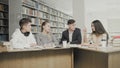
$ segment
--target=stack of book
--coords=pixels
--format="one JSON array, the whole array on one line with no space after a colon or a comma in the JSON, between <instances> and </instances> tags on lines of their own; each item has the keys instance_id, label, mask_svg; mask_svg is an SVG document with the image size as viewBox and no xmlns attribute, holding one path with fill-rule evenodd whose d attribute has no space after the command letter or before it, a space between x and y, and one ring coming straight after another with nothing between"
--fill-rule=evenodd
<instances>
[{"instance_id":1,"label":"stack of book","mask_svg":"<svg viewBox=\"0 0 120 68\"><path fill-rule=\"evenodd\" d=\"M120 46L120 39L114 39L112 43L113 46Z\"/></svg>"}]
</instances>

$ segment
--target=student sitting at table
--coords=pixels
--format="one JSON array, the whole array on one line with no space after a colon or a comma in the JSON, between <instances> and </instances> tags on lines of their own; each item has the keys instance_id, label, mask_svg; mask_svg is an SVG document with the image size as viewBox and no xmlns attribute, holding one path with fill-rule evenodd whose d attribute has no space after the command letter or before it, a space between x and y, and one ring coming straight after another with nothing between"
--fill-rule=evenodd
<instances>
[{"instance_id":1,"label":"student sitting at table","mask_svg":"<svg viewBox=\"0 0 120 68\"><path fill-rule=\"evenodd\" d=\"M84 38L83 36L84 40L84 43L88 43L94 45L99 45L97 46L102 45L102 41L106 41L106 45L108 42L108 34L104 28L102 24L99 20L94 20L91 24L92 32L89 36L88 39L86 33L87 33L85 28L83 32L84 32Z\"/></svg>"},{"instance_id":2,"label":"student sitting at table","mask_svg":"<svg viewBox=\"0 0 120 68\"><path fill-rule=\"evenodd\" d=\"M29 48L33 46L36 46L36 41L34 37L31 32L31 20L27 18L22 18L19 22L20 28L16 29L12 36L11 43L13 48Z\"/></svg>"},{"instance_id":3,"label":"student sitting at table","mask_svg":"<svg viewBox=\"0 0 120 68\"><path fill-rule=\"evenodd\" d=\"M46 21L42 23L41 28L41 32L36 35L37 44L43 46L45 48L54 47L58 44L57 40L54 35L49 31L51 31L50 24L48 21Z\"/></svg>"},{"instance_id":4,"label":"student sitting at table","mask_svg":"<svg viewBox=\"0 0 120 68\"><path fill-rule=\"evenodd\" d=\"M72 19L68 20L67 26L68 24L68 29L62 32L62 37L60 43L61 45L63 41L67 41L67 43L74 44L81 44L81 38L82 40L81 35L81 30L80 29L75 27L75 20Z\"/></svg>"}]
</instances>

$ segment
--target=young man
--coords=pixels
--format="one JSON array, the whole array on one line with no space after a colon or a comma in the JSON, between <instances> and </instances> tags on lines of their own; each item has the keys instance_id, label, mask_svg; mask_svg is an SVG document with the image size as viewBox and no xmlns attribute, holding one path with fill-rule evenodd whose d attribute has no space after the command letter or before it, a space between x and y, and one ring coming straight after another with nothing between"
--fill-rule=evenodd
<instances>
[{"instance_id":1,"label":"young man","mask_svg":"<svg viewBox=\"0 0 120 68\"><path fill-rule=\"evenodd\" d=\"M74 44L81 44L81 38L82 40L81 36L81 32L79 28L75 28L75 20L71 19L69 20L68 21L67 26L68 24L68 29L66 30L62 33L62 37L60 43L61 45L62 43L62 41L67 41L67 43Z\"/></svg>"},{"instance_id":2,"label":"young man","mask_svg":"<svg viewBox=\"0 0 120 68\"><path fill-rule=\"evenodd\" d=\"M27 18L24 18L19 21L20 28L15 30L15 31L12 36L11 43L13 48L29 48L36 45L36 41L34 37L31 32L31 20Z\"/></svg>"}]
</instances>

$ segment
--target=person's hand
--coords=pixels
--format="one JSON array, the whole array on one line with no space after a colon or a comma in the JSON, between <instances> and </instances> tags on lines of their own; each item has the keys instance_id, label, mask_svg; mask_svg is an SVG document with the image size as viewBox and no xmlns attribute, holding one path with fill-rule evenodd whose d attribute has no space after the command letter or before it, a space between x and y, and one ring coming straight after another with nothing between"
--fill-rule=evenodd
<instances>
[{"instance_id":1,"label":"person's hand","mask_svg":"<svg viewBox=\"0 0 120 68\"><path fill-rule=\"evenodd\" d=\"M31 43L30 46L33 47L38 45L34 43Z\"/></svg>"},{"instance_id":2,"label":"person's hand","mask_svg":"<svg viewBox=\"0 0 120 68\"><path fill-rule=\"evenodd\" d=\"M85 46L89 46L91 44L87 43L83 43L80 45Z\"/></svg>"}]
</instances>

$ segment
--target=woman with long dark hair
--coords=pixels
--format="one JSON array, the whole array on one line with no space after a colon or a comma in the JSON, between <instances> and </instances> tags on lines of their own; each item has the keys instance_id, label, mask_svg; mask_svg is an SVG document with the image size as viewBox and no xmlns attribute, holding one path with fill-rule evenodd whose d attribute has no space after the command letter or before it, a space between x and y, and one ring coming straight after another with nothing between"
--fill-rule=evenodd
<instances>
[{"instance_id":1,"label":"woman with long dark hair","mask_svg":"<svg viewBox=\"0 0 120 68\"><path fill-rule=\"evenodd\" d=\"M106 41L108 44L108 38L109 40L108 34L102 24L99 20L94 20L91 24L91 26L92 32L87 40L86 35L85 35L84 36L84 40L85 42L89 42L90 44L101 45L102 45L102 41ZM86 29L84 32L84 34L86 33Z\"/></svg>"}]
</instances>

